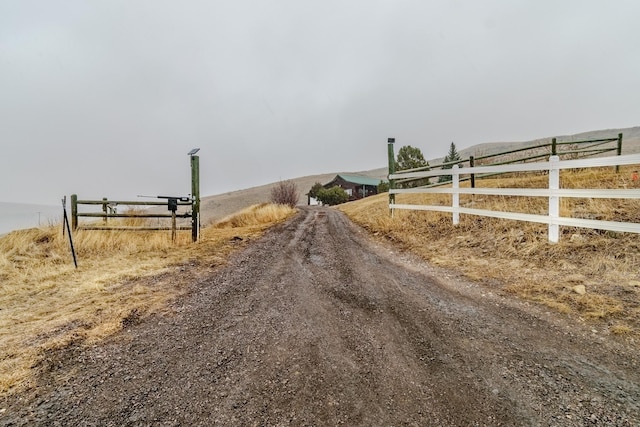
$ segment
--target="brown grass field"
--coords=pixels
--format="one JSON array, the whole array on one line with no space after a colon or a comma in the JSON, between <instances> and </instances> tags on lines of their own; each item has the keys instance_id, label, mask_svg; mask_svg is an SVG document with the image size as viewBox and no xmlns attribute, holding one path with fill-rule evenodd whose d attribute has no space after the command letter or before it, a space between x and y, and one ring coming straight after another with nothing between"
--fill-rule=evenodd
<instances>
[{"instance_id":1,"label":"brown grass field","mask_svg":"<svg viewBox=\"0 0 640 427\"><path fill-rule=\"evenodd\" d=\"M579 228L561 227L560 243L548 243L547 225L467 215L461 215L460 225L453 226L450 213L398 210L390 218L387 193L358 201L342 205L338 208L379 238L390 241L434 264L458 271L470 278L484 284L489 292L504 292L573 316L580 322L596 322L614 334L627 335L632 339L640 333L640 234L607 232ZM561 203L561 216L587 218L640 223L640 200L588 199L562 198ZM561 172L561 188L634 188L630 173L634 168L628 167L615 174L613 168ZM461 195L459 204L476 208L528 213L546 214L548 207L547 198ZM505 178L484 179L477 182L477 187L518 187L545 188L548 181L547 175L527 175ZM396 203L443 205L451 205L450 195L424 195L402 194L396 196ZM583 285L586 293L578 293Z\"/></svg>"},{"instance_id":2,"label":"brown grass field","mask_svg":"<svg viewBox=\"0 0 640 427\"><path fill-rule=\"evenodd\" d=\"M128 320L167 309L167 303L185 291L188 284L216 266L225 263L226 257L243 242L256 238L268 228L296 212L288 207L264 204L250 207L202 230L201 239L197 244L191 243L191 232L180 232L174 244L168 232L79 231L74 234L74 242L77 252L79 268L74 269L68 242L62 235L62 226L16 231L0 238L0 394L14 391L27 381L47 350L62 347L73 342L93 343L120 330ZM176 282L175 275L165 273L183 272L183 280Z\"/></svg>"},{"instance_id":3,"label":"brown grass field","mask_svg":"<svg viewBox=\"0 0 640 427\"><path fill-rule=\"evenodd\" d=\"M74 270L67 240L62 236L61 226L17 231L0 238L0 394L11 393L27 384L49 350L79 342L90 345L120 330L127 322L151 313L171 310L169 302L186 291L188 284L203 277L225 261L231 252L293 214L294 210L261 203L219 220L202 230L202 239L196 244L191 243L190 232L178 233L178 240L172 244L169 232L79 231L73 234L80 267ZM548 243L546 225L462 215L460 225L452 225L450 214L399 210L390 218L387 193L358 201L342 205L338 208L379 239L386 240L435 264L461 273L485 286L488 292L501 292L567 315L573 321L591 323L623 338L636 339L640 333L640 235L561 227L561 241L557 244ZM640 200L562 199L561 215L640 223ZM619 174L608 169L561 172L561 187L566 188L632 188L631 168L623 168ZM462 195L460 205L488 209L545 214L547 199ZM545 187L548 179L544 174L529 174L479 180L478 187ZM398 203L450 204L450 195L397 195ZM576 292L578 286L584 286L585 293Z\"/></svg>"}]
</instances>

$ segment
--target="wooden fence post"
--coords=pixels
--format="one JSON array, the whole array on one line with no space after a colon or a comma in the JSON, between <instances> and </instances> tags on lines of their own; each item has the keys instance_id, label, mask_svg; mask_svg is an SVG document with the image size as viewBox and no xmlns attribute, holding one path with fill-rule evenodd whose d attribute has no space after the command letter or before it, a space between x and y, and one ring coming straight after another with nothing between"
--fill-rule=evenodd
<instances>
[{"instance_id":1,"label":"wooden fence post","mask_svg":"<svg viewBox=\"0 0 640 427\"><path fill-rule=\"evenodd\" d=\"M470 176L471 184L471 188L475 188L475 174L472 173ZM475 161L474 156L470 156L469 161L471 169L472 168L475 166Z\"/></svg>"},{"instance_id":2,"label":"wooden fence post","mask_svg":"<svg viewBox=\"0 0 640 427\"><path fill-rule=\"evenodd\" d=\"M389 196L390 214L393 218L394 209L390 207L395 204L395 194L391 194L391 190L395 189L396 187L395 179L391 179L389 176L395 173L395 159L394 148L395 138L388 138L388 162Z\"/></svg>"},{"instance_id":3,"label":"wooden fence post","mask_svg":"<svg viewBox=\"0 0 640 427\"><path fill-rule=\"evenodd\" d=\"M552 151L551 155L554 156L558 155L557 154L557 144L555 136L553 139L552 137Z\"/></svg>"},{"instance_id":4,"label":"wooden fence post","mask_svg":"<svg viewBox=\"0 0 640 427\"><path fill-rule=\"evenodd\" d=\"M71 220L72 226L72 230L75 231L77 230L78 222L78 212L77 199L77 195L72 193L71 198L71 204L72 222Z\"/></svg>"},{"instance_id":5,"label":"wooden fence post","mask_svg":"<svg viewBox=\"0 0 640 427\"><path fill-rule=\"evenodd\" d=\"M172 220L171 239L174 244L176 240L176 211L174 210L172 210Z\"/></svg>"},{"instance_id":6,"label":"wooden fence post","mask_svg":"<svg viewBox=\"0 0 640 427\"><path fill-rule=\"evenodd\" d=\"M559 225L553 222L559 218L560 211L559 196L550 194L549 199L549 218L548 237L550 242L555 243L559 242ZM559 156L551 156L549 162L549 189L551 193L554 190L559 190L560 172L558 165L559 160Z\"/></svg>"}]
</instances>

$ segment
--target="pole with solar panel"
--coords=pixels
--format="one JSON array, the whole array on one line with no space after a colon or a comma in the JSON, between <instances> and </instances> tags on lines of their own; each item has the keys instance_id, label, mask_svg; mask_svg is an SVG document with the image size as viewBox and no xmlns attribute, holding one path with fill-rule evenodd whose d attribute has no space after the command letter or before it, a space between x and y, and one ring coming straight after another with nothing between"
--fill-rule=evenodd
<instances>
[{"instance_id":1,"label":"pole with solar panel","mask_svg":"<svg viewBox=\"0 0 640 427\"><path fill-rule=\"evenodd\" d=\"M192 241L195 242L199 239L200 207L200 197L199 174L199 157L195 154L201 149L197 148L193 148L188 154L190 157L192 184L191 196L192 198Z\"/></svg>"}]
</instances>

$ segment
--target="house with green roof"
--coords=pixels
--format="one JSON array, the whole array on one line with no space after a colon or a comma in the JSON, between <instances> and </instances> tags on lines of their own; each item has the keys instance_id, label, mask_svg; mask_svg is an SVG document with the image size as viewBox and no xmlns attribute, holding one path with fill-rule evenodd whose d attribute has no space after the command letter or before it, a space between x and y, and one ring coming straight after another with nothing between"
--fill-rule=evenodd
<instances>
[{"instance_id":1,"label":"house with green roof","mask_svg":"<svg viewBox=\"0 0 640 427\"><path fill-rule=\"evenodd\" d=\"M349 196L349 200L355 200L377 194L377 188L381 181L382 180L358 175L342 174L338 174L333 180L322 186L328 189L337 186L342 187Z\"/></svg>"}]
</instances>

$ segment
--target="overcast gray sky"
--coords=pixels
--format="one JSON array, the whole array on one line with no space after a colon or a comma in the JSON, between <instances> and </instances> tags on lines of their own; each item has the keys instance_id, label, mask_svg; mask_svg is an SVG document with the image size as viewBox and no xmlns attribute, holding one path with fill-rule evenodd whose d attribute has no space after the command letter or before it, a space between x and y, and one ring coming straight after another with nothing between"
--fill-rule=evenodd
<instances>
[{"instance_id":1,"label":"overcast gray sky","mask_svg":"<svg viewBox=\"0 0 640 427\"><path fill-rule=\"evenodd\" d=\"M0 0L0 201L58 204L61 196L75 193L84 198L134 198L138 194L185 194L190 193L189 149L200 147L202 195L210 195L315 173L366 170L386 166L386 137L395 136L398 144L420 147L427 158L443 157L452 141L461 149L482 142L515 141L601 129L640 125L640 3L636 0L501 0L332 0L124 1Z\"/></svg>"}]
</instances>

